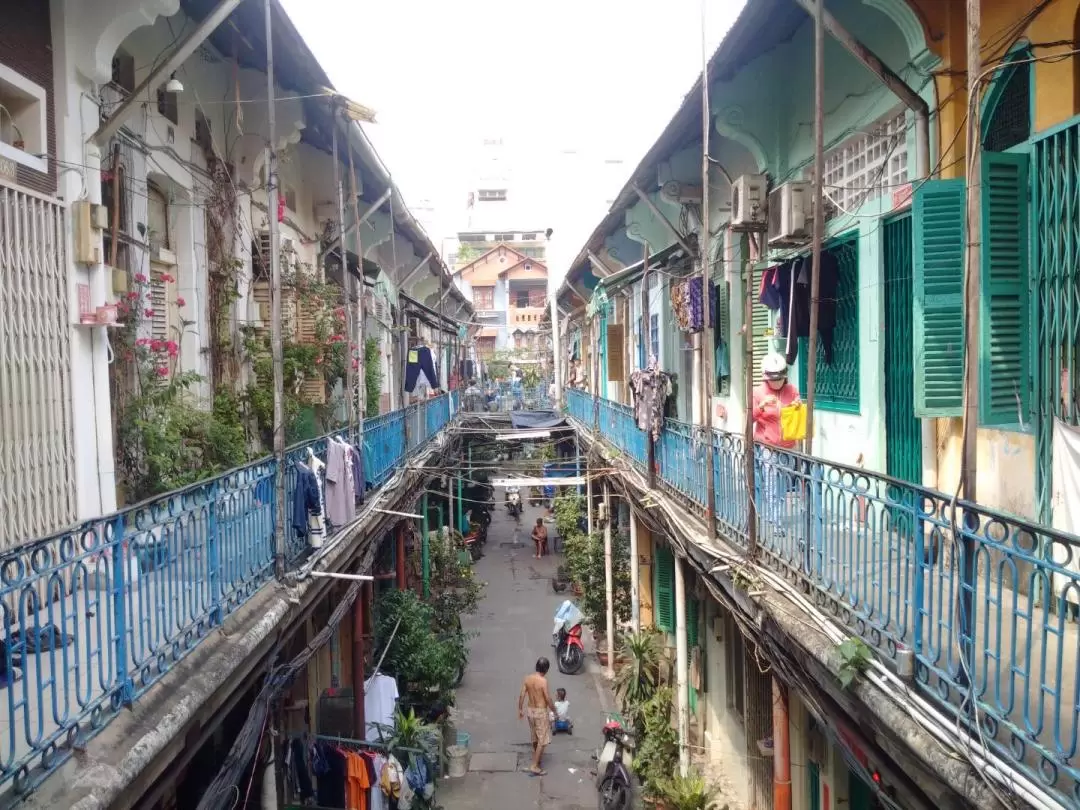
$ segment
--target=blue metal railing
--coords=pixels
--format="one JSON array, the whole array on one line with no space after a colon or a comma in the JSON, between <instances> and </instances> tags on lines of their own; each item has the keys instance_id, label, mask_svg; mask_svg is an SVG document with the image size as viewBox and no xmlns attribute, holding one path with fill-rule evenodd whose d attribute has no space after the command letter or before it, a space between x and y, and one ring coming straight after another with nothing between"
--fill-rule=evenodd
<instances>
[{"instance_id":1,"label":"blue metal railing","mask_svg":"<svg viewBox=\"0 0 1080 810\"><path fill-rule=\"evenodd\" d=\"M763 563L812 587L816 602L889 657L907 649L916 656L915 689L974 732L977 724L987 744L1038 782L1079 805L1080 674L1076 673L1080 640L1080 539L975 504L953 503L949 495L863 470L756 444L754 500L757 507L757 536ZM668 419L655 449L659 483L702 511L706 502L703 429ZM716 469L716 516L725 540L746 549L748 505L744 442L739 435L714 430ZM638 461L645 435L624 421L625 406L600 401L599 436ZM594 427L593 398L581 391L567 391L567 412L590 430Z\"/></svg>"},{"instance_id":2,"label":"blue metal railing","mask_svg":"<svg viewBox=\"0 0 1080 810\"><path fill-rule=\"evenodd\" d=\"M273 576L276 459L269 457L0 554L0 608L3 612L3 639L0 654L3 724L0 728L0 785L11 784L17 795L29 791L71 755L73 748L104 727L120 708L136 699ZM379 487L407 457L404 429L407 412L400 411L365 420L363 448L367 486ZM417 426L408 440L410 454L439 433L449 420L449 398L445 395L409 407ZM307 459L309 450L325 460L327 436L289 448L286 455L287 506L295 489L295 462ZM287 554L290 564L305 550L305 541L287 526Z\"/></svg>"}]
</instances>

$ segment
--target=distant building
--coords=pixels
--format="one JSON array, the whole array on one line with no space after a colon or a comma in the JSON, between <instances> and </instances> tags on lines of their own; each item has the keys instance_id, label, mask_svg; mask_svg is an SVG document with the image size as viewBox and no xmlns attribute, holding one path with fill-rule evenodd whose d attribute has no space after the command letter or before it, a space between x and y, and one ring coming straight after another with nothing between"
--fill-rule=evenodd
<instances>
[{"instance_id":1,"label":"distant building","mask_svg":"<svg viewBox=\"0 0 1080 810\"><path fill-rule=\"evenodd\" d=\"M533 349L543 351L545 343L539 336L541 322L546 309L548 286L548 269L544 263L510 244L495 243L481 254L454 270L455 285L474 303L475 316L482 325L477 341L477 355L488 358L498 349Z\"/></svg>"}]
</instances>

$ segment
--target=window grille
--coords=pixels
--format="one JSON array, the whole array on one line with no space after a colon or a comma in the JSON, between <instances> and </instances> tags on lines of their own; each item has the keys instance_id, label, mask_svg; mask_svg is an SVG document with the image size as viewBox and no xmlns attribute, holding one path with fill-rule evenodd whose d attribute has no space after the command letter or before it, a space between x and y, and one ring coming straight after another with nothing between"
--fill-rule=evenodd
<instances>
[{"instance_id":1,"label":"window grille","mask_svg":"<svg viewBox=\"0 0 1080 810\"><path fill-rule=\"evenodd\" d=\"M858 134L825 153L825 193L828 199L843 209L853 210L908 182L907 126L904 112L887 116L869 130ZM813 166L807 172L808 180L813 178Z\"/></svg>"}]
</instances>

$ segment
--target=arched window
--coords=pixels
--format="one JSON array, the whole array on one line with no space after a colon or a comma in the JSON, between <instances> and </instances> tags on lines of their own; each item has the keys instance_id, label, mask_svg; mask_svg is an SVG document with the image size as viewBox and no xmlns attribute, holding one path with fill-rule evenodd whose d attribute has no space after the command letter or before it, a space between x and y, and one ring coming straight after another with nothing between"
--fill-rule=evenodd
<instances>
[{"instance_id":1,"label":"arched window","mask_svg":"<svg viewBox=\"0 0 1080 810\"><path fill-rule=\"evenodd\" d=\"M1008 56L1008 65L998 72L991 85L983 106L982 121L982 144L985 151L1002 152L1026 142L1031 134L1032 124L1031 63L1023 60L1030 59L1030 49L1020 48Z\"/></svg>"}]
</instances>

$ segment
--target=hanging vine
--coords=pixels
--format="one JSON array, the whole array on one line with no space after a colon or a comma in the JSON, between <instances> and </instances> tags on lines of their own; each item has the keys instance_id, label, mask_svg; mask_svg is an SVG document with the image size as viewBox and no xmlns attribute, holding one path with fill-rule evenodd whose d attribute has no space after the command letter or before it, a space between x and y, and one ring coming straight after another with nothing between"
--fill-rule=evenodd
<instances>
[{"instance_id":1,"label":"hanging vine","mask_svg":"<svg viewBox=\"0 0 1080 810\"><path fill-rule=\"evenodd\" d=\"M230 180L228 168L220 160L214 160L211 169L211 185L206 200L206 237L208 268L209 353L211 378L215 393L235 392L241 370L241 353L238 339L239 333L233 322L233 305L239 298L238 277L243 264L235 254L238 230L239 213L234 186Z\"/></svg>"}]
</instances>

